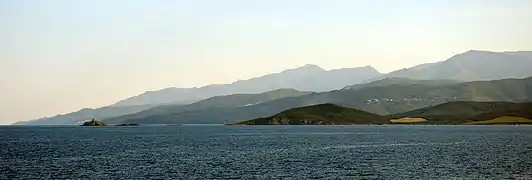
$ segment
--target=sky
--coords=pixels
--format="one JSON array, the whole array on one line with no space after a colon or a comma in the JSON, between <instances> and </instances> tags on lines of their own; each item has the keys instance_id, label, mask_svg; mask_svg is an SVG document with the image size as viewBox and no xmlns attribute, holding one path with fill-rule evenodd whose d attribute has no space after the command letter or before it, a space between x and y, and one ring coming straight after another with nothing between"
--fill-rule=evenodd
<instances>
[{"instance_id":1,"label":"sky","mask_svg":"<svg viewBox=\"0 0 532 180\"><path fill-rule=\"evenodd\" d=\"M442 61L456 54L471 50L505 51L532 50L532 1L528 0L283 0L127 0L57 0L41 1L19 0L1 0L0 5L0 124L9 124L14 122L75 111L85 107L94 108L101 107L146 91L172 87L193 87L216 83L229 83L308 64L315 64L327 69L365 66L370 65L383 73L424 63Z\"/></svg>"}]
</instances>

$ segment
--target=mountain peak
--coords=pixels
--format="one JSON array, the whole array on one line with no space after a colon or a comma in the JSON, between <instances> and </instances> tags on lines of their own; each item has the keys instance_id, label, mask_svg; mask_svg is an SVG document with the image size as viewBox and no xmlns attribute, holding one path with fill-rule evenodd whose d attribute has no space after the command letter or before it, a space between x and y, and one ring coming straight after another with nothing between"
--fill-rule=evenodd
<instances>
[{"instance_id":1,"label":"mountain peak","mask_svg":"<svg viewBox=\"0 0 532 180\"><path fill-rule=\"evenodd\" d=\"M324 70L324 69L317 65L313 64L307 64L298 68L295 69L313 69L320 70Z\"/></svg>"},{"instance_id":2,"label":"mountain peak","mask_svg":"<svg viewBox=\"0 0 532 180\"><path fill-rule=\"evenodd\" d=\"M305 65L301 67L320 67L318 65L312 64L305 64Z\"/></svg>"},{"instance_id":3,"label":"mountain peak","mask_svg":"<svg viewBox=\"0 0 532 180\"><path fill-rule=\"evenodd\" d=\"M361 68L368 70L369 71L377 72L375 73L381 74L379 71L372 66L371 65L367 65Z\"/></svg>"},{"instance_id":4,"label":"mountain peak","mask_svg":"<svg viewBox=\"0 0 532 180\"><path fill-rule=\"evenodd\" d=\"M487 51L475 50L470 50L468 51L463 53L457 54L453 56L445 61L443 62L456 62L473 61L477 62L482 60L489 56L490 57L494 55L496 56L501 54L499 53Z\"/></svg>"},{"instance_id":5,"label":"mountain peak","mask_svg":"<svg viewBox=\"0 0 532 180\"><path fill-rule=\"evenodd\" d=\"M284 70L282 73L289 72L297 71L314 72L321 72L325 71L325 70L317 65L311 64L306 64L306 65L298 67L297 68Z\"/></svg>"}]
</instances>

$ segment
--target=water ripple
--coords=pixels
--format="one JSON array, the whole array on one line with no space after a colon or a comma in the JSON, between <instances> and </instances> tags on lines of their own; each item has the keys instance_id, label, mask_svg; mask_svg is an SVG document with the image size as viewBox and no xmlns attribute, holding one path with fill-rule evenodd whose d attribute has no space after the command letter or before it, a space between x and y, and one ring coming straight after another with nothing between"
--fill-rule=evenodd
<instances>
[{"instance_id":1,"label":"water ripple","mask_svg":"<svg viewBox=\"0 0 532 180\"><path fill-rule=\"evenodd\" d=\"M108 127L104 128L62 127L0 127L0 179L532 179L532 126L359 126L247 127L205 126L148 126L131 128Z\"/></svg>"}]
</instances>

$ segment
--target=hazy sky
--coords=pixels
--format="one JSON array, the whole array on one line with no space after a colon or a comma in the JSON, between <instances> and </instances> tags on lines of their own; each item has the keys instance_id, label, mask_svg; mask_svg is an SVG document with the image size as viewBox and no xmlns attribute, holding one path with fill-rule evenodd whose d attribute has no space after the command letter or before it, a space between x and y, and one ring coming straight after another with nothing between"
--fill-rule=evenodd
<instances>
[{"instance_id":1,"label":"hazy sky","mask_svg":"<svg viewBox=\"0 0 532 180\"><path fill-rule=\"evenodd\" d=\"M227 83L307 64L316 64L326 69L371 65L383 73L422 63L444 60L452 55L472 49L498 51L532 50L532 0L526 0L222 0L75 0L54 0L42 1L20 0L1 0L0 5L0 124L69 112L85 107L100 107L143 92L172 86L183 87L199 86L214 83Z\"/></svg>"}]
</instances>

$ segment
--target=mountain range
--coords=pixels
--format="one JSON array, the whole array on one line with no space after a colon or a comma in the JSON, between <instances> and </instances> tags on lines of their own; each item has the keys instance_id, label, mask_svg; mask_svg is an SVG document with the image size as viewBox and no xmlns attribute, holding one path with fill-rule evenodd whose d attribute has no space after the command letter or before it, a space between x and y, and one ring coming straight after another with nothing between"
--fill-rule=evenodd
<instances>
[{"instance_id":1,"label":"mountain range","mask_svg":"<svg viewBox=\"0 0 532 180\"><path fill-rule=\"evenodd\" d=\"M364 110L381 115L407 111L455 100L478 101L529 101L528 92L523 90L527 84L527 79L513 79L489 82L488 80L515 78L523 78L532 76L532 51L504 52L469 51L454 56L444 61L421 65L384 74L380 73L370 66L330 70L325 70L315 65L306 65L301 67L259 77L221 85L210 85L198 88L168 88L156 91L150 91L118 102L110 106L94 109L83 109L77 112L29 121L24 121L16 124L74 124L86 119L95 118L109 120L113 122L166 123L222 123L230 121L250 119L272 115L281 111L297 107L323 103L335 103ZM264 95L277 89L284 90L281 96ZM469 83L460 83L480 80L484 81ZM509 83L506 89L504 83ZM234 116L233 120L228 116ZM434 98L429 101L428 97Z\"/></svg>"},{"instance_id":2,"label":"mountain range","mask_svg":"<svg viewBox=\"0 0 532 180\"><path fill-rule=\"evenodd\" d=\"M520 102L528 102L532 101L532 77L524 79L509 79L489 81L478 81L436 86L431 84L427 85L422 84L423 81L417 84L395 84L387 86L377 87L371 87L353 90L347 89L318 93L312 93L307 95L283 98L257 104L252 106L238 107L211 108L188 111L184 111L161 113L151 116L145 116L144 118L130 119L123 121L117 121L109 120L110 123L129 123L152 124L179 124L210 123L214 124L229 123L252 119L260 117L267 117L280 112L294 108L327 103L358 109L380 115L385 115L394 114L454 101L478 101L482 102L493 101Z\"/></svg>"},{"instance_id":3,"label":"mountain range","mask_svg":"<svg viewBox=\"0 0 532 180\"><path fill-rule=\"evenodd\" d=\"M235 94L252 94L261 93L278 89L295 89L303 91L315 91L313 92L328 91L339 89L350 84L357 84L362 82L383 75L370 66L355 68L336 69L327 71L316 65L306 65L301 67L293 69L289 69L279 73L270 74L263 76L246 80L241 80L230 84L216 85L210 85L198 88L169 88L156 91L150 91L118 102L111 106L125 106L151 104L187 104L211 97Z\"/></svg>"}]
</instances>

